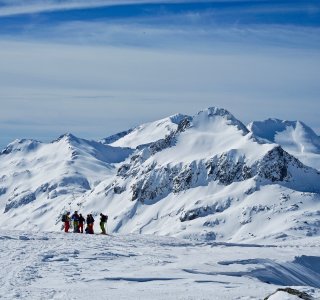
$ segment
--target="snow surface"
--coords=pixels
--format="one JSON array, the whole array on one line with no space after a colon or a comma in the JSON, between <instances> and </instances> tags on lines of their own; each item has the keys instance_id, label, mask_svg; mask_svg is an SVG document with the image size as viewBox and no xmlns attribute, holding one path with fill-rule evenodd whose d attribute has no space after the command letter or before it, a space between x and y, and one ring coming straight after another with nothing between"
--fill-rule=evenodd
<instances>
[{"instance_id":1,"label":"snow surface","mask_svg":"<svg viewBox=\"0 0 320 300\"><path fill-rule=\"evenodd\" d=\"M168 134L177 129L178 125L184 118L190 117L185 115L180 114L176 114L169 117L153 122L146 123L122 133L112 136L101 141L104 143L108 143L111 141L110 145L117 147L126 147L135 148L141 145L148 144L154 142L163 138Z\"/></svg>"},{"instance_id":2,"label":"snow surface","mask_svg":"<svg viewBox=\"0 0 320 300\"><path fill-rule=\"evenodd\" d=\"M204 243L165 237L142 235L117 235L107 236L52 232L1 231L0 230L0 299L7 299L162 299L243 299L260 300L273 293L280 287L291 287L307 293L316 299L320 298L320 275L319 238L310 238L295 242L279 242L271 245L266 244ZM297 299L278 292L269 299Z\"/></svg>"},{"instance_id":3,"label":"snow surface","mask_svg":"<svg viewBox=\"0 0 320 300\"><path fill-rule=\"evenodd\" d=\"M169 164L175 162L182 162L186 163L205 158L209 158L222 153L235 149L233 155L237 157L246 156L246 160L251 162L255 161L274 147L274 145L267 144L263 145L259 144L252 140L245 126L226 111L222 109L210 108L200 112L192 119L191 128L180 134L175 147L159 152L154 158L161 164Z\"/></svg>"},{"instance_id":4,"label":"snow surface","mask_svg":"<svg viewBox=\"0 0 320 300\"><path fill-rule=\"evenodd\" d=\"M270 298L269 296L269 300L301 300L301 298L297 296L288 294L288 293L281 291L276 292L274 295L273 294Z\"/></svg>"}]
</instances>

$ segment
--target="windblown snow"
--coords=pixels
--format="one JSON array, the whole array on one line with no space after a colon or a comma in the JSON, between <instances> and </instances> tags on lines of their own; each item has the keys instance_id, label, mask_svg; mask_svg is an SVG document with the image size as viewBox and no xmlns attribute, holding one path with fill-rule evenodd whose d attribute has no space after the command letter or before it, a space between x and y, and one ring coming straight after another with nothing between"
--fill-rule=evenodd
<instances>
[{"instance_id":1,"label":"windblown snow","mask_svg":"<svg viewBox=\"0 0 320 300\"><path fill-rule=\"evenodd\" d=\"M248 129L254 133L254 135L267 141L281 145L286 151L298 158L301 162L314 167L320 171L320 137L309 127L301 121L285 121L277 119L269 119L264 121L254 121L248 125Z\"/></svg>"},{"instance_id":2,"label":"windblown snow","mask_svg":"<svg viewBox=\"0 0 320 300\"><path fill-rule=\"evenodd\" d=\"M269 299L297 297L282 291L275 292L278 286L303 286L307 293L319 296L320 278L320 264L315 247L320 237L320 139L311 128L299 121L284 121L273 119L259 122L255 121L246 126L225 109L212 107L191 116L178 114L115 134L100 141L90 141L66 134L48 144L33 140L16 140L0 152L0 224L2 229L0 252L3 269L0 296L7 295L7 299L19 298L32 299L60 299L68 297L78 290L83 300L89 297L86 287L94 291L93 298L100 297L105 288L112 298L126 299L131 292L134 298L160 299L261 299L270 295ZM105 237L60 233L62 213L76 210L84 214L91 213L98 220L100 211L108 214L108 232L113 235ZM23 261L22 265L7 262L4 254L8 248L13 249L10 258L14 262ZM99 232L97 220L94 229Z\"/></svg>"}]
</instances>

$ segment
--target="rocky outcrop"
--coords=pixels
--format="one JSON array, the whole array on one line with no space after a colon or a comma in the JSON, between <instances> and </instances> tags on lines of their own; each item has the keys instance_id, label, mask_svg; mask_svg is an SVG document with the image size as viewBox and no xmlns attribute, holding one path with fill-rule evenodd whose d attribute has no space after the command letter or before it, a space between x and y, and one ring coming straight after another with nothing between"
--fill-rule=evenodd
<instances>
[{"instance_id":1,"label":"rocky outcrop","mask_svg":"<svg viewBox=\"0 0 320 300\"><path fill-rule=\"evenodd\" d=\"M35 200L36 200L36 196L34 192L27 191L19 195L15 194L10 197L7 202L5 208L4 213L8 212L10 209L19 207L23 205L25 205Z\"/></svg>"},{"instance_id":2,"label":"rocky outcrop","mask_svg":"<svg viewBox=\"0 0 320 300\"><path fill-rule=\"evenodd\" d=\"M289 294L287 295L292 295L296 296L301 299L306 300L313 300L313 297L312 297L308 294L306 292L302 292L296 289L290 288L278 288L276 292L270 295L263 299L266 300L270 300L279 292L283 292ZM279 299L278 296L277 299Z\"/></svg>"},{"instance_id":3,"label":"rocky outcrop","mask_svg":"<svg viewBox=\"0 0 320 300\"><path fill-rule=\"evenodd\" d=\"M257 172L260 177L270 180L273 182L278 181L288 180L292 177L289 170L289 166L299 169L310 169L302 164L300 161L285 151L279 146L277 146L267 153L257 164Z\"/></svg>"},{"instance_id":4,"label":"rocky outcrop","mask_svg":"<svg viewBox=\"0 0 320 300\"><path fill-rule=\"evenodd\" d=\"M314 170L305 166L295 158L283 150L280 146L276 146L259 160L250 165L246 162L246 157L237 155L237 150L232 150L215 156L206 160L193 161L188 164L166 165L161 166L151 159L151 163L145 162L155 153L166 147L172 146L172 136L167 142L158 141L131 158L131 163L122 165L118 171L118 175L122 180L132 182L130 186L132 194L131 200L138 200L142 202L149 200L161 199L171 193L178 193L199 186L206 186L210 181L215 181L223 185L229 185L234 182L238 182L253 178L259 181L263 180L270 183L275 183L288 182L292 177L290 169L301 170L304 172L317 172ZM159 147L160 143L163 147Z\"/></svg>"},{"instance_id":5,"label":"rocky outcrop","mask_svg":"<svg viewBox=\"0 0 320 300\"><path fill-rule=\"evenodd\" d=\"M233 199L229 198L228 198L223 201L216 202L213 204L209 206L209 205L202 206L188 210L183 212L180 217L180 221L183 222L192 220L209 215L222 212L230 207ZM213 225L208 223L204 225L210 227ZM215 225L217 225L216 222Z\"/></svg>"}]
</instances>

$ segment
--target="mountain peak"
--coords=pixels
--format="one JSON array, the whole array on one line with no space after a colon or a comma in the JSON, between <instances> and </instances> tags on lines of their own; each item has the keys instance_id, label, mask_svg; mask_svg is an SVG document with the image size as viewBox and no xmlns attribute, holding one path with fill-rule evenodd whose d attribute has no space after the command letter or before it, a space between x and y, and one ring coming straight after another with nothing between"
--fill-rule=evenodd
<instances>
[{"instance_id":1,"label":"mountain peak","mask_svg":"<svg viewBox=\"0 0 320 300\"><path fill-rule=\"evenodd\" d=\"M232 116L232 114L227 110L226 109L213 106L214 107L208 107L208 108L201 111L199 113L203 112L207 112L208 114L208 116L218 115L221 116Z\"/></svg>"},{"instance_id":2,"label":"mountain peak","mask_svg":"<svg viewBox=\"0 0 320 300\"><path fill-rule=\"evenodd\" d=\"M303 131L305 135L313 139L319 138L313 130L303 122L299 120L292 121L282 120L275 118L269 118L263 121L254 121L248 124L247 128L252 132L259 137L266 139L272 142L276 142L276 135L280 133L289 129L290 128L295 131Z\"/></svg>"},{"instance_id":3,"label":"mountain peak","mask_svg":"<svg viewBox=\"0 0 320 300\"><path fill-rule=\"evenodd\" d=\"M227 125L231 125L235 126L239 129L238 130L242 131L244 136L245 135L249 133L249 132L245 125L240 121L233 116L229 111L223 108L213 107L209 107L209 108L202 110L199 112L197 114L193 119L193 124L195 125L199 125L202 123L206 123L209 119L213 119L216 117L220 117L226 120L227 121Z\"/></svg>"},{"instance_id":4,"label":"mountain peak","mask_svg":"<svg viewBox=\"0 0 320 300\"><path fill-rule=\"evenodd\" d=\"M298 120L294 121L290 121L273 118L268 119L263 121L253 121L248 125L248 129L255 135L261 138L274 142L281 144L285 134L287 141L289 137L292 142L303 144L307 143L309 144L313 144L315 147L320 149L320 139L314 131L308 126L303 122Z\"/></svg>"},{"instance_id":5,"label":"mountain peak","mask_svg":"<svg viewBox=\"0 0 320 300\"><path fill-rule=\"evenodd\" d=\"M54 142L58 142L62 140L64 140L69 143L73 142L80 143L79 138L78 138L72 134L70 133L66 133L60 136L55 140L54 139L53 144Z\"/></svg>"},{"instance_id":6,"label":"mountain peak","mask_svg":"<svg viewBox=\"0 0 320 300\"><path fill-rule=\"evenodd\" d=\"M320 138L311 128L301 121L293 121L281 120L273 118L262 121L255 121L250 123L247 128L250 130L255 137L274 143L281 145L286 151L300 159L304 164L320 169L319 157L320 151Z\"/></svg>"},{"instance_id":7,"label":"mountain peak","mask_svg":"<svg viewBox=\"0 0 320 300\"><path fill-rule=\"evenodd\" d=\"M42 144L39 141L31 139L17 139L15 140L9 144L8 144L6 148L0 152L0 156L2 154L9 154L13 152L24 151L31 151L37 148L39 144Z\"/></svg>"},{"instance_id":8,"label":"mountain peak","mask_svg":"<svg viewBox=\"0 0 320 300\"><path fill-rule=\"evenodd\" d=\"M182 121L187 118L191 118L190 116L178 113L173 115L172 115L169 117L168 117L172 123L179 125L181 122Z\"/></svg>"}]
</instances>

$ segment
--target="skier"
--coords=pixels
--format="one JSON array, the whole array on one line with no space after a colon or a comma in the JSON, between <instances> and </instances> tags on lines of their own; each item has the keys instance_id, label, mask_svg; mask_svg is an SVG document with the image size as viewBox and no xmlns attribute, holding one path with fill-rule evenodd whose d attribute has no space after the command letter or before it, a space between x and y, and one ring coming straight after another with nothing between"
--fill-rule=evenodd
<instances>
[{"instance_id":1,"label":"skier","mask_svg":"<svg viewBox=\"0 0 320 300\"><path fill-rule=\"evenodd\" d=\"M85 229L85 233L88 234L89 232L89 226L90 220L90 216L88 213L86 219L86 224L87 224Z\"/></svg>"},{"instance_id":2,"label":"skier","mask_svg":"<svg viewBox=\"0 0 320 300\"><path fill-rule=\"evenodd\" d=\"M83 225L85 221L85 220L81 213L79 215L79 230L82 234L83 232Z\"/></svg>"},{"instance_id":3,"label":"skier","mask_svg":"<svg viewBox=\"0 0 320 300\"><path fill-rule=\"evenodd\" d=\"M64 229L67 234L70 227L70 212L68 212L62 216L62 220L64 223Z\"/></svg>"},{"instance_id":4,"label":"skier","mask_svg":"<svg viewBox=\"0 0 320 300\"><path fill-rule=\"evenodd\" d=\"M106 234L105 225L106 221L107 223L108 216L101 213L100 214L100 227L102 232L100 233L102 234Z\"/></svg>"},{"instance_id":5,"label":"skier","mask_svg":"<svg viewBox=\"0 0 320 300\"><path fill-rule=\"evenodd\" d=\"M73 225L74 227L73 232L75 233L79 233L79 215L77 211L75 211L71 218L73 221Z\"/></svg>"},{"instance_id":6,"label":"skier","mask_svg":"<svg viewBox=\"0 0 320 300\"><path fill-rule=\"evenodd\" d=\"M95 221L92 215L93 214L88 214L87 217L87 230L86 232L90 234L94 234L93 225L94 225L94 221Z\"/></svg>"}]
</instances>

